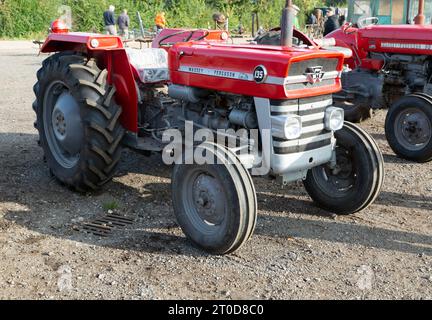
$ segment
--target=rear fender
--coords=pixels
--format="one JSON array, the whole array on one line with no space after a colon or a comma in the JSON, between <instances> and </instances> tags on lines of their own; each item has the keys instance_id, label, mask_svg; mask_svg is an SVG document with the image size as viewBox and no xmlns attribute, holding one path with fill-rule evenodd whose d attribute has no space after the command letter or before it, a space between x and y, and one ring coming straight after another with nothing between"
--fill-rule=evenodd
<instances>
[{"instance_id":1,"label":"rear fender","mask_svg":"<svg viewBox=\"0 0 432 320\"><path fill-rule=\"evenodd\" d=\"M82 53L90 58L95 58L99 67L108 71L108 82L116 87L115 98L117 103L122 106L122 114L120 118L120 122L125 129L133 133L138 133L138 96L133 71L131 67L125 50L119 37L96 34L84 33L67 33L63 34L50 34L41 49L42 53L69 51L73 51Z\"/></svg>"},{"instance_id":2,"label":"rear fender","mask_svg":"<svg viewBox=\"0 0 432 320\"><path fill-rule=\"evenodd\" d=\"M120 118L120 122L125 129L133 133L138 133L138 99L137 88L132 69L129 62L125 49L116 49L114 50L96 52L98 56L103 55L103 59L105 62L108 73L108 79L109 83L115 86L116 90L115 98L117 103L122 106L122 114Z\"/></svg>"},{"instance_id":3,"label":"rear fender","mask_svg":"<svg viewBox=\"0 0 432 320\"><path fill-rule=\"evenodd\" d=\"M120 38L115 36L101 35L102 34L84 33L73 32L69 33L53 33L49 34L41 49L41 53L46 53L64 51L73 51L89 53L95 50L103 50L123 48L122 42Z\"/></svg>"}]
</instances>

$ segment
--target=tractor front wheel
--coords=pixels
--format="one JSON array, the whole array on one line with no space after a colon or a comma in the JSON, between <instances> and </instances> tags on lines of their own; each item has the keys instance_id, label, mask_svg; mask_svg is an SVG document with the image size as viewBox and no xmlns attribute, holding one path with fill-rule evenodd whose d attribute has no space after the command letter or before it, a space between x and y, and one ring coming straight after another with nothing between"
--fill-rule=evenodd
<instances>
[{"instance_id":1,"label":"tractor front wheel","mask_svg":"<svg viewBox=\"0 0 432 320\"><path fill-rule=\"evenodd\" d=\"M56 178L65 184L79 191L95 190L110 180L114 174L121 155L121 141L124 131L119 122L121 108L114 100L115 89L107 83L107 71L98 69L95 59L89 59L81 55L66 52L55 54L44 61L42 67L37 74L38 81L34 87L36 99L33 105L37 118L35 125L39 132L40 143L44 151L48 166Z\"/></svg>"},{"instance_id":2,"label":"tractor front wheel","mask_svg":"<svg viewBox=\"0 0 432 320\"><path fill-rule=\"evenodd\" d=\"M174 167L172 177L172 193L174 210L178 223L188 238L199 247L213 254L227 254L236 250L249 239L255 227L257 212L257 202L256 195L252 180L248 172L233 153L219 145L206 143L197 147L195 152L211 154L215 160L214 164L179 164Z\"/></svg>"},{"instance_id":3,"label":"tractor front wheel","mask_svg":"<svg viewBox=\"0 0 432 320\"><path fill-rule=\"evenodd\" d=\"M380 192L384 177L384 163L382 155L375 141L364 131L356 125L346 122L343 128L335 133L336 141L336 165L326 164L310 169L304 182L305 188L311 197L318 206L326 210L339 214L345 215L354 213L362 210L374 202Z\"/></svg>"}]
</instances>

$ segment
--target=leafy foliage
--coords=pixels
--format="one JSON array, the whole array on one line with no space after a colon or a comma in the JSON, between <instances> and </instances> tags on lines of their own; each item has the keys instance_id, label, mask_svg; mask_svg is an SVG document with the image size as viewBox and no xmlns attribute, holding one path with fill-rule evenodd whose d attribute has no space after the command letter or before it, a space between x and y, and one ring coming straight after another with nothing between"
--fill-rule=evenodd
<instances>
[{"instance_id":1,"label":"leafy foliage","mask_svg":"<svg viewBox=\"0 0 432 320\"><path fill-rule=\"evenodd\" d=\"M51 21L60 16L58 9L61 5L71 6L74 31L92 31L99 32L103 30L102 14L110 4L115 5L117 14L122 9L128 9L133 29L138 29L138 20L135 15L138 10L141 14L145 27L151 29L153 25L156 13L163 10L166 14L169 27L209 28L213 27L212 14L219 11L229 18L231 30L236 28L240 22L246 29L250 29L252 12L259 12L260 25L266 28L277 26L279 22L281 10L286 0L90 0L0 0L0 37L32 37L37 35L42 36L46 33ZM325 0L293 0L302 10L299 16L300 24L304 23L307 14L316 6L324 6Z\"/></svg>"}]
</instances>

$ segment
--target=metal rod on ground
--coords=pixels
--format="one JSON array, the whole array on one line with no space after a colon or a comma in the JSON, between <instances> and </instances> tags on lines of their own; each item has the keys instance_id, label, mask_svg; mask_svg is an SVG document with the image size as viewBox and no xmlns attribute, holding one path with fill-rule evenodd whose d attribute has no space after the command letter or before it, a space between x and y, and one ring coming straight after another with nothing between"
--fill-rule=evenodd
<instances>
[{"instance_id":1,"label":"metal rod on ground","mask_svg":"<svg viewBox=\"0 0 432 320\"><path fill-rule=\"evenodd\" d=\"M424 8L424 4L425 6L424 0L419 0L418 7L418 14L414 19L415 24L422 25L424 25L425 21Z\"/></svg>"},{"instance_id":2,"label":"metal rod on ground","mask_svg":"<svg viewBox=\"0 0 432 320\"><path fill-rule=\"evenodd\" d=\"M145 33L142 19L140 14L137 10L137 16L139 23L139 25L142 37L143 38L145 37Z\"/></svg>"},{"instance_id":3,"label":"metal rod on ground","mask_svg":"<svg viewBox=\"0 0 432 320\"><path fill-rule=\"evenodd\" d=\"M294 11L292 0L286 0L286 4L285 7L282 12L281 25L281 46L292 47L294 22L295 10Z\"/></svg>"}]
</instances>

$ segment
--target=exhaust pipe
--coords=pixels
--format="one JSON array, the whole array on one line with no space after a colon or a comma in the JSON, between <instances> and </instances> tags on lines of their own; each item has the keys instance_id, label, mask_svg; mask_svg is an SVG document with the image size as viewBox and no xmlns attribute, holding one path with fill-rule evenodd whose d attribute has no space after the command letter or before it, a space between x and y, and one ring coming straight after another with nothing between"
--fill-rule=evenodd
<instances>
[{"instance_id":1,"label":"exhaust pipe","mask_svg":"<svg viewBox=\"0 0 432 320\"><path fill-rule=\"evenodd\" d=\"M294 22L295 10L293 6L292 0L286 0L286 4L285 7L282 12L281 25L281 46L290 47L292 47L293 41L293 34Z\"/></svg>"},{"instance_id":2,"label":"exhaust pipe","mask_svg":"<svg viewBox=\"0 0 432 320\"><path fill-rule=\"evenodd\" d=\"M415 24L419 25L423 25L425 24L425 20L424 9L425 4L424 0L419 0L418 7L418 13L416 17L414 19Z\"/></svg>"}]
</instances>

